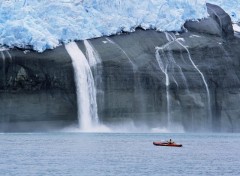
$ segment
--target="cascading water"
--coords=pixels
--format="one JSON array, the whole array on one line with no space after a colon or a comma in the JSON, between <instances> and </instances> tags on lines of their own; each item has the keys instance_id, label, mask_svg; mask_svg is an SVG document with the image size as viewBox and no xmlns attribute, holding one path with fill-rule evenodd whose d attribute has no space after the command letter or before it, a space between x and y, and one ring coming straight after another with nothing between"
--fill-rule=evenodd
<instances>
[{"instance_id":1,"label":"cascading water","mask_svg":"<svg viewBox=\"0 0 240 176\"><path fill-rule=\"evenodd\" d=\"M112 44L116 46L126 57L130 63L132 67L133 71L134 83L134 94L135 103L134 103L140 114L137 115L146 115L144 114L146 111L146 104L144 94L143 87L142 89L141 77L140 73L138 71L138 67L132 60L129 56L120 45L115 42L109 38L106 38L107 41Z\"/></svg>"},{"instance_id":2,"label":"cascading water","mask_svg":"<svg viewBox=\"0 0 240 176\"><path fill-rule=\"evenodd\" d=\"M98 54L94 48L93 48L91 44L88 40L84 40L84 44L86 48L86 53L88 60L89 66L92 67L96 66L97 64L101 63L101 60Z\"/></svg>"},{"instance_id":3,"label":"cascading water","mask_svg":"<svg viewBox=\"0 0 240 176\"><path fill-rule=\"evenodd\" d=\"M186 50L188 54L188 58L193 66L201 76L202 79L206 89L207 95L208 107L207 105L208 119L208 124L211 124L212 119L211 108L210 95L207 83L203 74L195 64L192 59L189 51L186 46L185 46L180 42L181 38L176 38L175 36L165 32L165 35L168 41L169 42L160 47L156 47L155 56L158 63L159 67L164 74L165 76L166 93L167 105L167 110L168 126L170 129L172 121L171 112L171 99L169 90L170 78L174 81L176 85L178 85L173 75L169 75L172 71L173 73L173 68L174 66L178 68L180 70L181 76L185 84L187 93L190 93L188 87L187 81L185 76L182 71L181 67L177 64L174 58L171 53L169 46L175 42ZM165 50L167 50L167 54L166 56ZM171 72L168 71L172 70L171 71Z\"/></svg>"},{"instance_id":4,"label":"cascading water","mask_svg":"<svg viewBox=\"0 0 240 176\"><path fill-rule=\"evenodd\" d=\"M86 56L94 77L94 80L96 89L96 93L98 108L103 109L104 103L104 92L102 76L102 72L103 70L102 65L102 61L97 51L95 50L90 41L86 40L84 40L84 44L86 49Z\"/></svg>"},{"instance_id":5,"label":"cascading water","mask_svg":"<svg viewBox=\"0 0 240 176\"><path fill-rule=\"evenodd\" d=\"M77 95L78 111L78 118L80 125L80 129L84 131L92 131L94 127L98 122L97 106L96 97L96 93L93 76L89 65L85 56L79 48L75 42L72 42L66 45L65 46L65 47L71 58L74 69L75 78Z\"/></svg>"},{"instance_id":6,"label":"cascading water","mask_svg":"<svg viewBox=\"0 0 240 176\"><path fill-rule=\"evenodd\" d=\"M2 50L1 52L2 61L2 65L3 69L2 67L3 74L3 78L2 79L4 88L6 83L5 76L5 56Z\"/></svg>"},{"instance_id":7,"label":"cascading water","mask_svg":"<svg viewBox=\"0 0 240 176\"><path fill-rule=\"evenodd\" d=\"M155 56L158 63L159 67L164 74L165 76L166 95L167 103L167 113L168 127L172 126L171 125L170 107L170 103L169 88L169 82L168 67L169 61L167 59L163 60L164 58L168 58L164 56L165 54L163 50L164 49L160 47L156 47L156 49ZM163 57L160 56L159 52L161 52L161 54ZM164 63L163 61L165 61L165 65Z\"/></svg>"},{"instance_id":8,"label":"cascading water","mask_svg":"<svg viewBox=\"0 0 240 176\"><path fill-rule=\"evenodd\" d=\"M133 62L131 59L123 49L116 43L110 39L108 38L106 38L107 41L117 46L117 48L119 48L124 54L127 58L131 64L134 72L136 72L137 68L137 67Z\"/></svg>"},{"instance_id":9,"label":"cascading water","mask_svg":"<svg viewBox=\"0 0 240 176\"><path fill-rule=\"evenodd\" d=\"M206 89L207 95L207 111L208 115L207 113L208 119L207 124L212 124L212 120L211 103L210 94L209 90L208 85L203 74L193 61L191 57L191 55L189 51L186 46L181 43L180 41L184 41L184 40L180 38L176 38L176 36L172 35L168 34L170 33L165 33L166 36L169 41L171 37L171 40L175 42L186 50L188 55L188 58L192 65L197 71L200 75L202 79ZM193 123L193 118L192 121Z\"/></svg>"},{"instance_id":10,"label":"cascading water","mask_svg":"<svg viewBox=\"0 0 240 176\"><path fill-rule=\"evenodd\" d=\"M8 55L11 62L12 62L12 57L10 53L8 52L10 51L6 51L7 55Z\"/></svg>"},{"instance_id":11,"label":"cascading water","mask_svg":"<svg viewBox=\"0 0 240 176\"><path fill-rule=\"evenodd\" d=\"M175 39L175 41L187 51L188 57L190 61L193 66L201 76L202 79L206 89L207 95L207 101L208 107L207 105L208 119L207 123L208 125L212 124L212 119L211 104L210 94L207 82L203 74L193 61L191 57L191 55L189 51L186 46L181 43L180 40L182 39Z\"/></svg>"},{"instance_id":12,"label":"cascading water","mask_svg":"<svg viewBox=\"0 0 240 176\"><path fill-rule=\"evenodd\" d=\"M179 70L184 83L186 88L187 93L189 93L189 90L187 81L185 76L183 72L181 67L177 64L172 54L170 47L170 45L165 46L167 47L169 56L170 56L173 63ZM170 34L166 32L164 32L165 35L169 43L175 42L173 41L177 38L173 35L173 36ZM173 78L174 80L174 77Z\"/></svg>"},{"instance_id":13,"label":"cascading water","mask_svg":"<svg viewBox=\"0 0 240 176\"><path fill-rule=\"evenodd\" d=\"M186 87L188 93L189 93L188 89L188 85L184 74L183 73L181 68L176 62L171 52L170 45L175 41L170 37L169 37L168 33L165 33L165 35L168 41L169 42L161 47L156 47L155 56L156 59L158 63L159 67L164 74L165 76L166 95L167 107L167 117L168 129L170 129L172 128L173 118L172 120L171 110L172 106L170 92L169 88L170 84L170 80L171 78L178 87L178 85L176 78L175 80L174 73L174 67L178 68L180 72L181 76ZM164 50L168 50L166 54Z\"/></svg>"}]
</instances>

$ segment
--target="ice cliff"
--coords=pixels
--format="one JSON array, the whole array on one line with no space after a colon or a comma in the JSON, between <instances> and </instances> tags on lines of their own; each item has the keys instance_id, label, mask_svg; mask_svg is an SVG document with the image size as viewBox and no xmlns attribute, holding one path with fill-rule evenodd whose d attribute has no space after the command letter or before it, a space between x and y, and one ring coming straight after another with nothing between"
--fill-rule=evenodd
<instances>
[{"instance_id":1,"label":"ice cliff","mask_svg":"<svg viewBox=\"0 0 240 176\"><path fill-rule=\"evenodd\" d=\"M138 27L145 29L155 29L159 31L179 31L186 20L195 20L207 17L206 4L206 0L145 0L141 1L137 0L65 0L58 1L40 0L10 0L10 1L0 1L0 45L9 47L32 48L37 51L41 52L47 49L53 49L62 43L66 43L73 40L78 40L94 38L102 36L107 36L123 32L132 32ZM240 13L240 0L225 1L221 0L208 0L207 2L213 3L219 5L229 13L233 21L238 22Z\"/></svg>"}]
</instances>

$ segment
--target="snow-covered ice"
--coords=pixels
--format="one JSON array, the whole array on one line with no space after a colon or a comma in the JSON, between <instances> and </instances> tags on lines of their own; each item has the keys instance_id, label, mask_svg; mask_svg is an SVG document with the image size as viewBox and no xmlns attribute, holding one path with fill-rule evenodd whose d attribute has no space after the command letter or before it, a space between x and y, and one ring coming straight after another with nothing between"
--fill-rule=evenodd
<instances>
[{"instance_id":1,"label":"snow-covered ice","mask_svg":"<svg viewBox=\"0 0 240 176\"><path fill-rule=\"evenodd\" d=\"M75 40L81 40L111 35L123 32L133 32L137 26L146 29L155 29L159 31L179 31L186 20L195 20L207 17L206 0L117 0L60 0L56 1L50 0L0 0L0 45L11 47L15 46L23 48L31 47L35 50L41 52L47 49L51 49L56 47L62 43L66 43ZM240 0L231 0L231 2L223 0L207 0L207 2L213 3L219 5L231 15L233 21L238 22L240 14Z\"/></svg>"},{"instance_id":2,"label":"snow-covered ice","mask_svg":"<svg viewBox=\"0 0 240 176\"><path fill-rule=\"evenodd\" d=\"M233 27L234 31L240 33L240 26L236 24L233 24Z\"/></svg>"}]
</instances>

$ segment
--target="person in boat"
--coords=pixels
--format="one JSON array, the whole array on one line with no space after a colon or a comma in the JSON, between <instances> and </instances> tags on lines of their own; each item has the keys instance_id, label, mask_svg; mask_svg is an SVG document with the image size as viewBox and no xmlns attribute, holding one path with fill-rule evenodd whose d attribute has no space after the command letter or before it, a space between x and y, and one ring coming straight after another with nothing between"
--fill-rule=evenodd
<instances>
[{"instance_id":1,"label":"person in boat","mask_svg":"<svg viewBox=\"0 0 240 176\"><path fill-rule=\"evenodd\" d=\"M169 144L173 144L174 143L171 138L168 142Z\"/></svg>"}]
</instances>

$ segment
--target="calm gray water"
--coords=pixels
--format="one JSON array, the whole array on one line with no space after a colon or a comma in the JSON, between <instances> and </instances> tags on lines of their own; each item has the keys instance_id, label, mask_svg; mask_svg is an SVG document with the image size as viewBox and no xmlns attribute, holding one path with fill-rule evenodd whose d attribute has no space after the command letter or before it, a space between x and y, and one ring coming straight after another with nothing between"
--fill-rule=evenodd
<instances>
[{"instance_id":1,"label":"calm gray water","mask_svg":"<svg viewBox=\"0 0 240 176\"><path fill-rule=\"evenodd\" d=\"M137 176L144 175L148 176L171 175L233 175L240 176L240 134L158 134L106 133L96 133L92 134L84 133L47 133L45 134L0 134L0 175L7 176L31 175L48 176L96 176L120 175L123 176ZM152 142L158 140L163 140L173 138L176 142L184 144L182 148L160 147L153 146Z\"/></svg>"}]
</instances>

